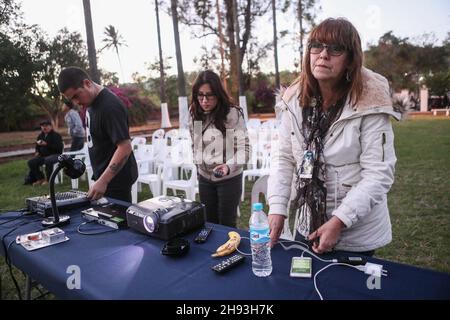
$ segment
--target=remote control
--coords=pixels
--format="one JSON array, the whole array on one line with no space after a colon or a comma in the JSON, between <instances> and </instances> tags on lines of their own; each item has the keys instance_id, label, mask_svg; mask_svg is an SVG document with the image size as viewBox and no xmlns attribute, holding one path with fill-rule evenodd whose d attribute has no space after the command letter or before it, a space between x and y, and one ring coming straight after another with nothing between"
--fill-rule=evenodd
<instances>
[{"instance_id":1,"label":"remote control","mask_svg":"<svg viewBox=\"0 0 450 320\"><path fill-rule=\"evenodd\" d=\"M212 227L206 227L202 229L196 237L195 236L194 242L199 243L205 243L207 238L211 232L212 231Z\"/></svg>"},{"instance_id":2,"label":"remote control","mask_svg":"<svg viewBox=\"0 0 450 320\"><path fill-rule=\"evenodd\" d=\"M216 271L218 273L222 273L227 271L237 265L241 263L245 260L245 256L238 254L236 254L231 257L224 260L218 264L212 267L212 270Z\"/></svg>"}]
</instances>

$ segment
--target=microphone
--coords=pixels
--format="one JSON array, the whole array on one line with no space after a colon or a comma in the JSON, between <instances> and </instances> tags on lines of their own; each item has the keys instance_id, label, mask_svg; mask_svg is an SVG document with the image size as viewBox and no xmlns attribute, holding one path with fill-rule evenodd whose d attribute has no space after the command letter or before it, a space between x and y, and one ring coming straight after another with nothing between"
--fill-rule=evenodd
<instances>
[{"instance_id":1,"label":"microphone","mask_svg":"<svg viewBox=\"0 0 450 320\"><path fill-rule=\"evenodd\" d=\"M58 156L58 165L51 175L49 183L53 217L48 217L42 221L42 225L47 228L65 225L70 223L70 216L66 215L59 216L58 209L56 203L54 187L54 182L56 177L60 170L64 169L63 172L68 176L73 179L79 178L85 171L86 168L85 163L78 159L73 159L71 156L63 154Z\"/></svg>"}]
</instances>

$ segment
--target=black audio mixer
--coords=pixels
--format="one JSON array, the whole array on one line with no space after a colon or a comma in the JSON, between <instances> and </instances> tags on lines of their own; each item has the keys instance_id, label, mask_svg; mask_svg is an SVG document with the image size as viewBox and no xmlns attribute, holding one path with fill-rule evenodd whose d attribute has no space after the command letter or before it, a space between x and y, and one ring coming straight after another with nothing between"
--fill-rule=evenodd
<instances>
[{"instance_id":1,"label":"black audio mixer","mask_svg":"<svg viewBox=\"0 0 450 320\"><path fill-rule=\"evenodd\" d=\"M66 192L59 192L55 194L55 198L58 209L61 212L80 207L90 204L90 200L86 197L87 193L82 191L76 190L71 190ZM45 217L52 215L52 209L51 200L49 194L44 196L31 197L26 199L26 205L29 211L37 213Z\"/></svg>"}]
</instances>

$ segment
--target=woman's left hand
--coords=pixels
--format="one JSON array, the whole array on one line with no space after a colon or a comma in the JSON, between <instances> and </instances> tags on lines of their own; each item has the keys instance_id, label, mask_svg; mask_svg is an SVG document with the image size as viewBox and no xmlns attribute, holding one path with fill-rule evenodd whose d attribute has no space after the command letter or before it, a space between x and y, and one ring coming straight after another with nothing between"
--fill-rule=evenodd
<instances>
[{"instance_id":1,"label":"woman's left hand","mask_svg":"<svg viewBox=\"0 0 450 320\"><path fill-rule=\"evenodd\" d=\"M331 219L324 224L318 229L316 231L309 235L308 239L314 242L312 247L313 251L319 254L332 251L332 250L338 241L342 228L345 226L341 220L334 215ZM319 238L319 241L313 241Z\"/></svg>"},{"instance_id":2,"label":"woman's left hand","mask_svg":"<svg viewBox=\"0 0 450 320\"><path fill-rule=\"evenodd\" d=\"M224 176L228 175L230 170L227 164L222 164L217 166L212 170L215 172L220 172L218 171L222 172L222 176Z\"/></svg>"}]
</instances>

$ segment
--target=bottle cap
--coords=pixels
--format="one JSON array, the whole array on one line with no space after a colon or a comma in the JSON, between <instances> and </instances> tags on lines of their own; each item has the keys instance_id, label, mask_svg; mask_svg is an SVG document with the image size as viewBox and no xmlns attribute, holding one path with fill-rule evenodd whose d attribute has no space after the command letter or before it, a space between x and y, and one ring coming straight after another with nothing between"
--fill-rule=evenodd
<instances>
[{"instance_id":1,"label":"bottle cap","mask_svg":"<svg viewBox=\"0 0 450 320\"><path fill-rule=\"evenodd\" d=\"M264 208L263 207L262 203L255 203L252 205L253 211L260 211Z\"/></svg>"}]
</instances>

